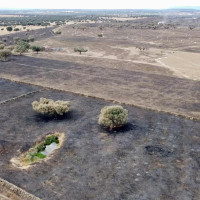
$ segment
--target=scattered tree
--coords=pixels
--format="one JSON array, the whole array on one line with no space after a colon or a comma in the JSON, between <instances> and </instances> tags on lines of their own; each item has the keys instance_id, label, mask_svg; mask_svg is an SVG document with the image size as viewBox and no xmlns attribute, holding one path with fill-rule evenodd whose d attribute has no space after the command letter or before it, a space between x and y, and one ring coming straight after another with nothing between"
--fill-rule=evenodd
<instances>
[{"instance_id":1,"label":"scattered tree","mask_svg":"<svg viewBox=\"0 0 200 200\"><path fill-rule=\"evenodd\" d=\"M19 41L16 46L16 52L20 53L20 55L25 52L27 52L30 47L29 43L24 41Z\"/></svg>"},{"instance_id":2,"label":"scattered tree","mask_svg":"<svg viewBox=\"0 0 200 200\"><path fill-rule=\"evenodd\" d=\"M10 32L14 29L10 26L5 29L8 29L6 30Z\"/></svg>"},{"instance_id":3,"label":"scattered tree","mask_svg":"<svg viewBox=\"0 0 200 200\"><path fill-rule=\"evenodd\" d=\"M37 52L37 55L39 51L44 51L44 47L38 46L31 46L31 49L35 52Z\"/></svg>"},{"instance_id":4,"label":"scattered tree","mask_svg":"<svg viewBox=\"0 0 200 200\"><path fill-rule=\"evenodd\" d=\"M79 48L74 48L74 52L79 52L81 54L83 52L87 52L88 50L81 47L77 47Z\"/></svg>"}]
</instances>

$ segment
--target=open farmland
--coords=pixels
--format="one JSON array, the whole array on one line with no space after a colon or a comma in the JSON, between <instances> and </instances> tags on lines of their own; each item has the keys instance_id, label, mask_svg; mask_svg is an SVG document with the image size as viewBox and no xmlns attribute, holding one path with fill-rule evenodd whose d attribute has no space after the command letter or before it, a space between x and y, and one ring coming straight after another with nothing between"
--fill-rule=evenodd
<instances>
[{"instance_id":1,"label":"open farmland","mask_svg":"<svg viewBox=\"0 0 200 200\"><path fill-rule=\"evenodd\" d=\"M0 138L0 177L26 191L24 197L18 189L14 190L0 183L0 198L14 200L31 198L35 199L40 198L44 200L134 200L200 200L200 175L199 171L200 165L199 159L200 139L199 135L200 125L200 65L199 61L200 49L200 31L198 13L194 21L190 17L182 17L169 13L168 18L159 15L129 16L123 14L106 16L102 15L75 17L73 22L52 27L0 36L0 40L7 38L6 45L14 44L14 37L25 39L30 35L35 36L35 41L29 44L47 47L45 51L37 53L30 50L20 56L15 53L8 62L0 62L0 121L1 125ZM64 134L64 138L60 147L48 158L24 168L14 161L38 143L47 135L56 132ZM36 113L32 108L31 103L43 97L55 100L71 101L70 111L62 118L48 118ZM128 121L126 125L115 130L106 129L98 124L98 120L101 109L109 105L121 105L128 110ZM78 53L73 50L78 47L86 48L87 52ZM32 194L37 197L30 197L26 192ZM61 35L55 32L61 30Z\"/></svg>"}]
</instances>

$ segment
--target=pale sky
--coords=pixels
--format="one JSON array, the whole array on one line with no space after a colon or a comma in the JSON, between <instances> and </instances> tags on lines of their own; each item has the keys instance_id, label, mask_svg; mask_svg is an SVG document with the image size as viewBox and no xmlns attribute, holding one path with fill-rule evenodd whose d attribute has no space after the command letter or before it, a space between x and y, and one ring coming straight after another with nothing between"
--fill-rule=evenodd
<instances>
[{"instance_id":1,"label":"pale sky","mask_svg":"<svg viewBox=\"0 0 200 200\"><path fill-rule=\"evenodd\" d=\"M200 6L200 0L0 0L0 9L4 8L15 9L23 8L24 9L162 9L180 6L182 7L185 6Z\"/></svg>"}]
</instances>

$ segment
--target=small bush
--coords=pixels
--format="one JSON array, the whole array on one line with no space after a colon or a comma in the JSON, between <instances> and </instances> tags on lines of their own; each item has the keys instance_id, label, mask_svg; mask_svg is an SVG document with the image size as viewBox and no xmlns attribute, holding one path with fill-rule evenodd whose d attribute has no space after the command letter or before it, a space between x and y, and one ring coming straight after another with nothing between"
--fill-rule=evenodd
<instances>
[{"instance_id":1,"label":"small bush","mask_svg":"<svg viewBox=\"0 0 200 200\"><path fill-rule=\"evenodd\" d=\"M6 49L12 51L15 49L15 46L11 45L10 46L6 46Z\"/></svg>"},{"instance_id":2,"label":"small bush","mask_svg":"<svg viewBox=\"0 0 200 200\"><path fill-rule=\"evenodd\" d=\"M0 50L0 60L3 61L7 61L10 56L12 55L11 51L7 50Z\"/></svg>"},{"instance_id":3,"label":"small bush","mask_svg":"<svg viewBox=\"0 0 200 200\"><path fill-rule=\"evenodd\" d=\"M59 30L54 33L56 34L61 34L62 33L61 30Z\"/></svg>"},{"instance_id":4,"label":"small bush","mask_svg":"<svg viewBox=\"0 0 200 200\"><path fill-rule=\"evenodd\" d=\"M54 116L59 115L57 116L62 116L69 111L70 107L70 102L68 101L53 101L52 99L40 98L40 101L34 101L32 104L33 110L34 110L39 113L45 115L50 116Z\"/></svg>"},{"instance_id":5,"label":"small bush","mask_svg":"<svg viewBox=\"0 0 200 200\"><path fill-rule=\"evenodd\" d=\"M5 45L4 44L0 44L0 50L4 49L5 47Z\"/></svg>"},{"instance_id":6,"label":"small bush","mask_svg":"<svg viewBox=\"0 0 200 200\"><path fill-rule=\"evenodd\" d=\"M7 42L7 39L5 38L2 39L3 42Z\"/></svg>"},{"instance_id":7,"label":"small bush","mask_svg":"<svg viewBox=\"0 0 200 200\"><path fill-rule=\"evenodd\" d=\"M30 42L34 42L35 38L34 35L30 35L28 38L28 39Z\"/></svg>"},{"instance_id":8,"label":"small bush","mask_svg":"<svg viewBox=\"0 0 200 200\"><path fill-rule=\"evenodd\" d=\"M103 34L101 33L97 35L99 36L97 37L102 38L103 36Z\"/></svg>"},{"instance_id":9,"label":"small bush","mask_svg":"<svg viewBox=\"0 0 200 200\"><path fill-rule=\"evenodd\" d=\"M19 37L15 37L12 39L16 42L17 42L21 39Z\"/></svg>"},{"instance_id":10,"label":"small bush","mask_svg":"<svg viewBox=\"0 0 200 200\"><path fill-rule=\"evenodd\" d=\"M20 29L18 28L14 28L14 31L20 31Z\"/></svg>"},{"instance_id":11,"label":"small bush","mask_svg":"<svg viewBox=\"0 0 200 200\"><path fill-rule=\"evenodd\" d=\"M120 127L126 124L127 122L128 115L128 111L121 106L105 106L101 111L101 115L100 113L98 124L99 122L99 124L111 129L112 131L112 129Z\"/></svg>"}]
</instances>

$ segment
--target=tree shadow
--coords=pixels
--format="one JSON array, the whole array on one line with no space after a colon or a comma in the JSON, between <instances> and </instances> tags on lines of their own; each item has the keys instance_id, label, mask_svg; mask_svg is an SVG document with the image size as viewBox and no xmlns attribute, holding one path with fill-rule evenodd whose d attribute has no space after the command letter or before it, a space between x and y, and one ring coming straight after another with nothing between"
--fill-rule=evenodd
<instances>
[{"instance_id":1,"label":"tree shadow","mask_svg":"<svg viewBox=\"0 0 200 200\"><path fill-rule=\"evenodd\" d=\"M140 127L133 123L129 123L131 122L128 123L123 126L116 128L112 129L112 130L108 128L101 126L100 127L100 131L104 131L110 134L116 135L117 134L129 132L134 131L141 129Z\"/></svg>"}]
</instances>

